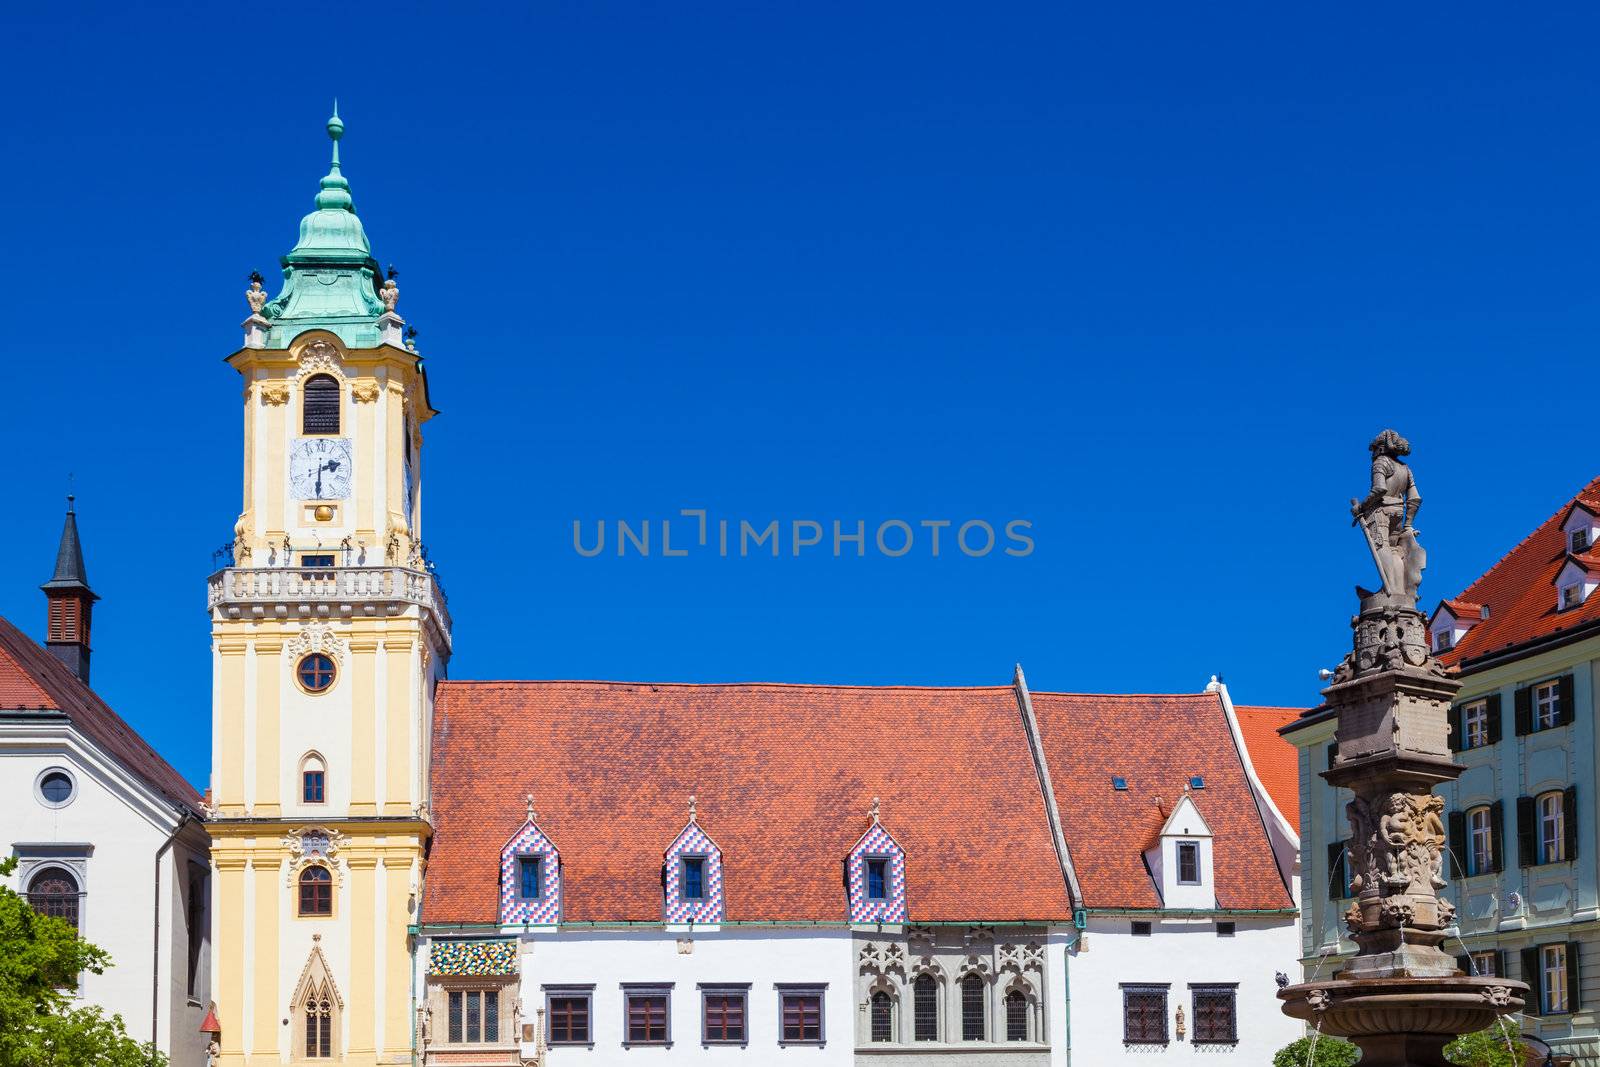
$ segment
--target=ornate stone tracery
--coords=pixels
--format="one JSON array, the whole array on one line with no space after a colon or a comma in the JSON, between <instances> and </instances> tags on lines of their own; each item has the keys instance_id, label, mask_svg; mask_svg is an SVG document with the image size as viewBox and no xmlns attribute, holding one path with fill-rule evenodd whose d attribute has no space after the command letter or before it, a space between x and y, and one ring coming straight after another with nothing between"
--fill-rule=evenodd
<instances>
[{"instance_id":1,"label":"ornate stone tracery","mask_svg":"<svg viewBox=\"0 0 1600 1067\"><path fill-rule=\"evenodd\" d=\"M342 379L347 377L341 352L334 344L323 338L316 338L303 345L296 356L299 367L298 373L302 377L315 373L330 373Z\"/></svg>"},{"instance_id":2,"label":"ornate stone tracery","mask_svg":"<svg viewBox=\"0 0 1600 1067\"><path fill-rule=\"evenodd\" d=\"M286 871L285 886L294 887L305 869L311 866L322 866L328 869L336 889L342 885L342 865L338 859L340 850L350 839L340 831L320 826L307 826L287 834L282 840L283 847L290 853Z\"/></svg>"}]
</instances>

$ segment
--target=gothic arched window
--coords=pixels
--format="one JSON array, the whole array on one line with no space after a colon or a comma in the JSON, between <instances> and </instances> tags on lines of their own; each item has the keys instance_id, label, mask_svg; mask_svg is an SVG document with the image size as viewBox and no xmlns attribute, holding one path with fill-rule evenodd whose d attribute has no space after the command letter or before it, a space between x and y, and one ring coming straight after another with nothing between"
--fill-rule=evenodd
<instances>
[{"instance_id":1,"label":"gothic arched window","mask_svg":"<svg viewBox=\"0 0 1600 1067\"><path fill-rule=\"evenodd\" d=\"M913 982L914 1008L914 1040L919 1041L938 1041L938 1004L939 996L938 983L934 976L924 973Z\"/></svg>"},{"instance_id":2,"label":"gothic arched window","mask_svg":"<svg viewBox=\"0 0 1600 1067\"><path fill-rule=\"evenodd\" d=\"M308 1059L331 1058L333 1054L332 1047L333 1025L333 1002L325 983L308 989L302 1005L304 1029L304 1056Z\"/></svg>"},{"instance_id":3,"label":"gothic arched window","mask_svg":"<svg viewBox=\"0 0 1600 1067\"><path fill-rule=\"evenodd\" d=\"M893 1014L891 997L886 991L880 990L872 994L870 1001L870 1041L875 1042L889 1042L893 1040Z\"/></svg>"},{"instance_id":4,"label":"gothic arched window","mask_svg":"<svg viewBox=\"0 0 1600 1067\"><path fill-rule=\"evenodd\" d=\"M970 974L961 981L962 1039L966 1041L983 1041L985 1036L985 992L983 979L975 974Z\"/></svg>"},{"instance_id":5,"label":"gothic arched window","mask_svg":"<svg viewBox=\"0 0 1600 1067\"><path fill-rule=\"evenodd\" d=\"M306 867L299 877L299 915L304 916L328 916L332 914L332 882L331 875L327 868L317 865Z\"/></svg>"},{"instance_id":6,"label":"gothic arched window","mask_svg":"<svg viewBox=\"0 0 1600 1067\"><path fill-rule=\"evenodd\" d=\"M1026 995L1020 990L1014 988L1005 996L1006 1041L1028 1041L1028 1008Z\"/></svg>"},{"instance_id":7,"label":"gothic arched window","mask_svg":"<svg viewBox=\"0 0 1600 1067\"><path fill-rule=\"evenodd\" d=\"M79 892L77 883L70 873L60 867L48 867L38 872L30 879L28 887L28 902L38 914L61 918L77 930L79 919Z\"/></svg>"},{"instance_id":8,"label":"gothic arched window","mask_svg":"<svg viewBox=\"0 0 1600 1067\"><path fill-rule=\"evenodd\" d=\"M302 762L301 781L302 804L323 804L327 802L326 792L327 784L325 763L319 755L313 753L307 755Z\"/></svg>"},{"instance_id":9,"label":"gothic arched window","mask_svg":"<svg viewBox=\"0 0 1600 1067\"><path fill-rule=\"evenodd\" d=\"M330 375L318 374L307 379L303 387L302 414L302 435L338 435L340 431L340 413L341 391L338 381Z\"/></svg>"}]
</instances>

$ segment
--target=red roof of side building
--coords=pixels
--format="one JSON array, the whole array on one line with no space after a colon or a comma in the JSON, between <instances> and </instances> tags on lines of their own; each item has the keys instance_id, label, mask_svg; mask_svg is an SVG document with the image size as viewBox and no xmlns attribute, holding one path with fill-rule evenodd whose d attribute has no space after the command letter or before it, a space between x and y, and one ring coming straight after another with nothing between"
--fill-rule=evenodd
<instances>
[{"instance_id":1,"label":"red roof of side building","mask_svg":"<svg viewBox=\"0 0 1600 1067\"><path fill-rule=\"evenodd\" d=\"M195 789L72 671L4 618L0 618L0 717L29 712L64 714L85 736L167 798L198 813L202 798Z\"/></svg>"},{"instance_id":2,"label":"red roof of side building","mask_svg":"<svg viewBox=\"0 0 1600 1067\"><path fill-rule=\"evenodd\" d=\"M1473 659L1567 631L1600 620L1600 596L1592 596L1579 607L1558 611L1555 579L1568 558L1563 523L1574 503L1584 503L1593 510L1600 495L1599 477L1563 505L1510 552L1454 599L1488 607L1489 617L1475 622L1452 649L1438 653L1437 658L1451 668Z\"/></svg>"},{"instance_id":3,"label":"red roof of side building","mask_svg":"<svg viewBox=\"0 0 1600 1067\"><path fill-rule=\"evenodd\" d=\"M1162 902L1143 860L1143 851L1159 830L1192 776L1203 775L1205 782L1193 797L1213 834L1213 864L1218 907L1233 909L1291 909L1294 903L1278 871L1272 847L1218 694L1107 696L1035 692L1032 701L1072 863L1089 907L1160 908ZM1113 777L1126 778L1126 790L1114 789Z\"/></svg>"},{"instance_id":4,"label":"red roof of side building","mask_svg":"<svg viewBox=\"0 0 1600 1067\"><path fill-rule=\"evenodd\" d=\"M1305 709L1235 705L1235 711L1255 772L1274 804L1295 832L1299 833L1299 796L1298 751L1295 746L1279 735L1277 731L1299 717Z\"/></svg>"},{"instance_id":5,"label":"red roof of side building","mask_svg":"<svg viewBox=\"0 0 1600 1067\"><path fill-rule=\"evenodd\" d=\"M561 853L563 921L660 921L662 908L660 872L664 852L686 823L688 797L696 796L699 824L722 850L726 918L730 921L846 921L843 860L870 824L870 804L880 796L883 825L907 853L907 906L913 921L1065 920L1071 908L1012 686L962 688L860 687L763 684L696 685L561 681L449 682L439 685L431 760L434 838L422 911L424 923L496 922L499 853L525 817L525 793L533 796L539 825Z\"/></svg>"}]
</instances>

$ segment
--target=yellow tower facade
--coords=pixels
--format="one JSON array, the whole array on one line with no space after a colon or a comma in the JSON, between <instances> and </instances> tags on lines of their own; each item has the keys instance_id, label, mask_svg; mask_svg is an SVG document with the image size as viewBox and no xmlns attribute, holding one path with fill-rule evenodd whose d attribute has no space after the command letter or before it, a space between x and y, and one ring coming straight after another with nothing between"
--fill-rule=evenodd
<instances>
[{"instance_id":1,"label":"yellow tower facade","mask_svg":"<svg viewBox=\"0 0 1600 1067\"><path fill-rule=\"evenodd\" d=\"M243 497L230 564L209 578L213 665L212 856L215 877L214 940L219 1062L227 1067L288 1063L409 1064L413 1016L408 932L420 892L429 827L426 789L433 692L450 656L450 621L443 594L421 542L421 428L434 415L420 358L404 338L396 280L381 278L337 159L343 124L333 117L334 162L283 266L284 288L273 298L253 279L243 347L228 359L243 379Z\"/></svg>"}]
</instances>

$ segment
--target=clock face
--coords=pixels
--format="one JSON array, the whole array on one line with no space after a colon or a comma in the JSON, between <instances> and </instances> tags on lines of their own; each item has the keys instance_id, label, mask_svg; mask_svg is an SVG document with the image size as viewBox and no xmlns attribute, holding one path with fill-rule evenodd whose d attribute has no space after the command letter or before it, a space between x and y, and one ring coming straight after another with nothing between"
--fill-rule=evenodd
<instances>
[{"instance_id":1,"label":"clock face","mask_svg":"<svg viewBox=\"0 0 1600 1067\"><path fill-rule=\"evenodd\" d=\"M352 477L351 444L349 438L307 438L298 440L291 446L289 470L291 490L295 497L302 500L344 500L349 497Z\"/></svg>"}]
</instances>

